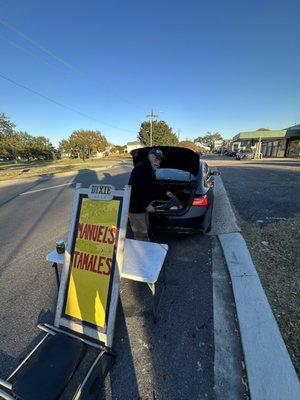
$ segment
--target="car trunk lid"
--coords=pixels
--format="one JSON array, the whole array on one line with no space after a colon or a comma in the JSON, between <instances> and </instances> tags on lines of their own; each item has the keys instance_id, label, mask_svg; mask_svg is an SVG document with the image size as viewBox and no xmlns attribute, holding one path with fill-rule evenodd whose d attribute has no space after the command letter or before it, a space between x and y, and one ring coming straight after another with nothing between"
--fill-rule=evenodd
<instances>
[{"instance_id":1,"label":"car trunk lid","mask_svg":"<svg viewBox=\"0 0 300 400\"><path fill-rule=\"evenodd\" d=\"M189 172L196 177L199 171L199 154L189 149L181 147L163 146L153 146L151 147L146 147L133 150L131 154L133 158L133 162L134 166L143 161L147 159L149 152L152 148L157 148L161 150L165 158L161 161L161 168L172 168L181 170Z\"/></svg>"}]
</instances>

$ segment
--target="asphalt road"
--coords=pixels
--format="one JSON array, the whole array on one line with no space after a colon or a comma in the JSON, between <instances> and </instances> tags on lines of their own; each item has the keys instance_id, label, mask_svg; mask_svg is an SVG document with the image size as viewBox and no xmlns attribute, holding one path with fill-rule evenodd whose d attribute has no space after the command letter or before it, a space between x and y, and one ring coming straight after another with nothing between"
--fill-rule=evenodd
<instances>
[{"instance_id":1,"label":"asphalt road","mask_svg":"<svg viewBox=\"0 0 300 400\"><path fill-rule=\"evenodd\" d=\"M221 174L224 185L235 208L241 218L249 222L255 222L259 221L263 226L281 219L290 218L300 213L300 161L295 161L280 159L271 159L240 161L227 157L213 156L206 159L211 166L217 166Z\"/></svg>"},{"instance_id":2,"label":"asphalt road","mask_svg":"<svg viewBox=\"0 0 300 400\"><path fill-rule=\"evenodd\" d=\"M213 398L213 360L214 356L211 248L211 237L202 235L189 237L160 236L159 240L169 244L169 250L166 268L167 278L167 287L161 306L161 318L158 324L153 323L151 296L147 286L123 280L121 286L121 299L118 310L114 346L119 358L106 383L105 399L209 399ZM121 189L128 181L130 167L120 166L105 172L87 171L74 176L52 177L0 187L0 278L0 377L6 378L35 345L42 335L35 325L40 322L53 322L57 289L54 272L45 259L46 254L54 248L56 239L66 239L72 199L75 184L80 181L85 188L92 182L108 182Z\"/></svg>"}]
</instances>

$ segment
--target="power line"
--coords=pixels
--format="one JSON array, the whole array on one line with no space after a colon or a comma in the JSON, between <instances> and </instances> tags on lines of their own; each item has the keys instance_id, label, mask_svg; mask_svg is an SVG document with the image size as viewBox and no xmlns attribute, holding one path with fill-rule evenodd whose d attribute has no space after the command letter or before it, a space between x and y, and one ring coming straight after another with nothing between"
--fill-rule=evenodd
<instances>
[{"instance_id":1,"label":"power line","mask_svg":"<svg viewBox=\"0 0 300 400\"><path fill-rule=\"evenodd\" d=\"M59 102L34 90L24 85L17 82L12 79L7 77L0 73L0 77L5 80L11 83L36 95L53 103L61 107L78 114L84 117L95 121L112 128L122 131L131 133L135 133L135 132L115 126L104 122L79 111L69 106Z\"/></svg>"},{"instance_id":2,"label":"power line","mask_svg":"<svg viewBox=\"0 0 300 400\"><path fill-rule=\"evenodd\" d=\"M12 46L32 56L36 58L40 58L43 62L52 67L55 65L51 64L43 58L40 57L34 53L16 43L5 37L1 35L0 34L0 38L5 41L9 43ZM55 69L56 67L59 71L59 68L55 66Z\"/></svg>"},{"instance_id":3,"label":"power line","mask_svg":"<svg viewBox=\"0 0 300 400\"><path fill-rule=\"evenodd\" d=\"M81 71L74 67L70 64L54 54L54 53L50 51L46 48L37 42L33 40L25 34L10 24L5 21L1 19L0 20L0 24L13 31L22 37L33 45L53 58L63 64L68 68L81 74Z\"/></svg>"},{"instance_id":4,"label":"power line","mask_svg":"<svg viewBox=\"0 0 300 400\"><path fill-rule=\"evenodd\" d=\"M1 24L5 27L21 36L24 39L40 50L47 54L49 56L53 58L57 61L61 63L66 67L74 72L75 72L84 77L87 77L90 81L90 76L86 73L80 70L71 64L67 62L60 57L59 57L51 51L49 50L38 42L32 39L24 33L13 26L7 22L0 18L0 24ZM115 97L129 104L133 105L137 108L142 109L141 107L122 97L118 95L112 95Z\"/></svg>"}]
</instances>

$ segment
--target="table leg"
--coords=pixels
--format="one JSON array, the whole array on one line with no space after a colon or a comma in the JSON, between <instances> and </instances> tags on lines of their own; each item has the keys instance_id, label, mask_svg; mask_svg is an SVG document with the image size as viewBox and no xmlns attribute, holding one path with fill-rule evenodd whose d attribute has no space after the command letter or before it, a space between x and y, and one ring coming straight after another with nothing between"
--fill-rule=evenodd
<instances>
[{"instance_id":1,"label":"table leg","mask_svg":"<svg viewBox=\"0 0 300 400\"><path fill-rule=\"evenodd\" d=\"M55 272L56 278L57 286L59 289L60 283L60 279L58 271L58 266L56 262L55 263L54 262L52 266L55 270Z\"/></svg>"},{"instance_id":2,"label":"table leg","mask_svg":"<svg viewBox=\"0 0 300 400\"><path fill-rule=\"evenodd\" d=\"M162 296L165 289L165 282L163 282L163 284L161 288L160 293L157 293L157 286L156 288L157 282L153 283L148 283L148 285L152 293L153 307L153 314L154 322L157 322L158 318L158 311Z\"/></svg>"}]
</instances>

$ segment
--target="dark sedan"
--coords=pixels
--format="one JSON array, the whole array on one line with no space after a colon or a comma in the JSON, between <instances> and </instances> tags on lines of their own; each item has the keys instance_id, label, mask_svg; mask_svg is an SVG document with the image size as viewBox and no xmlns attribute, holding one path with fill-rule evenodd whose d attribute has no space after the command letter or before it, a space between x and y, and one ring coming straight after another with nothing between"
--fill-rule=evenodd
<instances>
[{"instance_id":1,"label":"dark sedan","mask_svg":"<svg viewBox=\"0 0 300 400\"><path fill-rule=\"evenodd\" d=\"M187 148L163 146L154 146L161 149L165 157L156 173L157 181L158 185L163 189L162 192L171 191L179 201L171 203L171 207L166 207L169 203L168 198L158 198L153 202L156 212L149 215L150 219L149 224L150 229L154 229L179 233L194 233L207 232L211 229L211 224L214 196L213 192L214 180L213 175L220 174L211 171L205 161L201 160L199 154ZM151 147L137 149L132 151L133 163L135 165L146 159Z\"/></svg>"}]
</instances>

